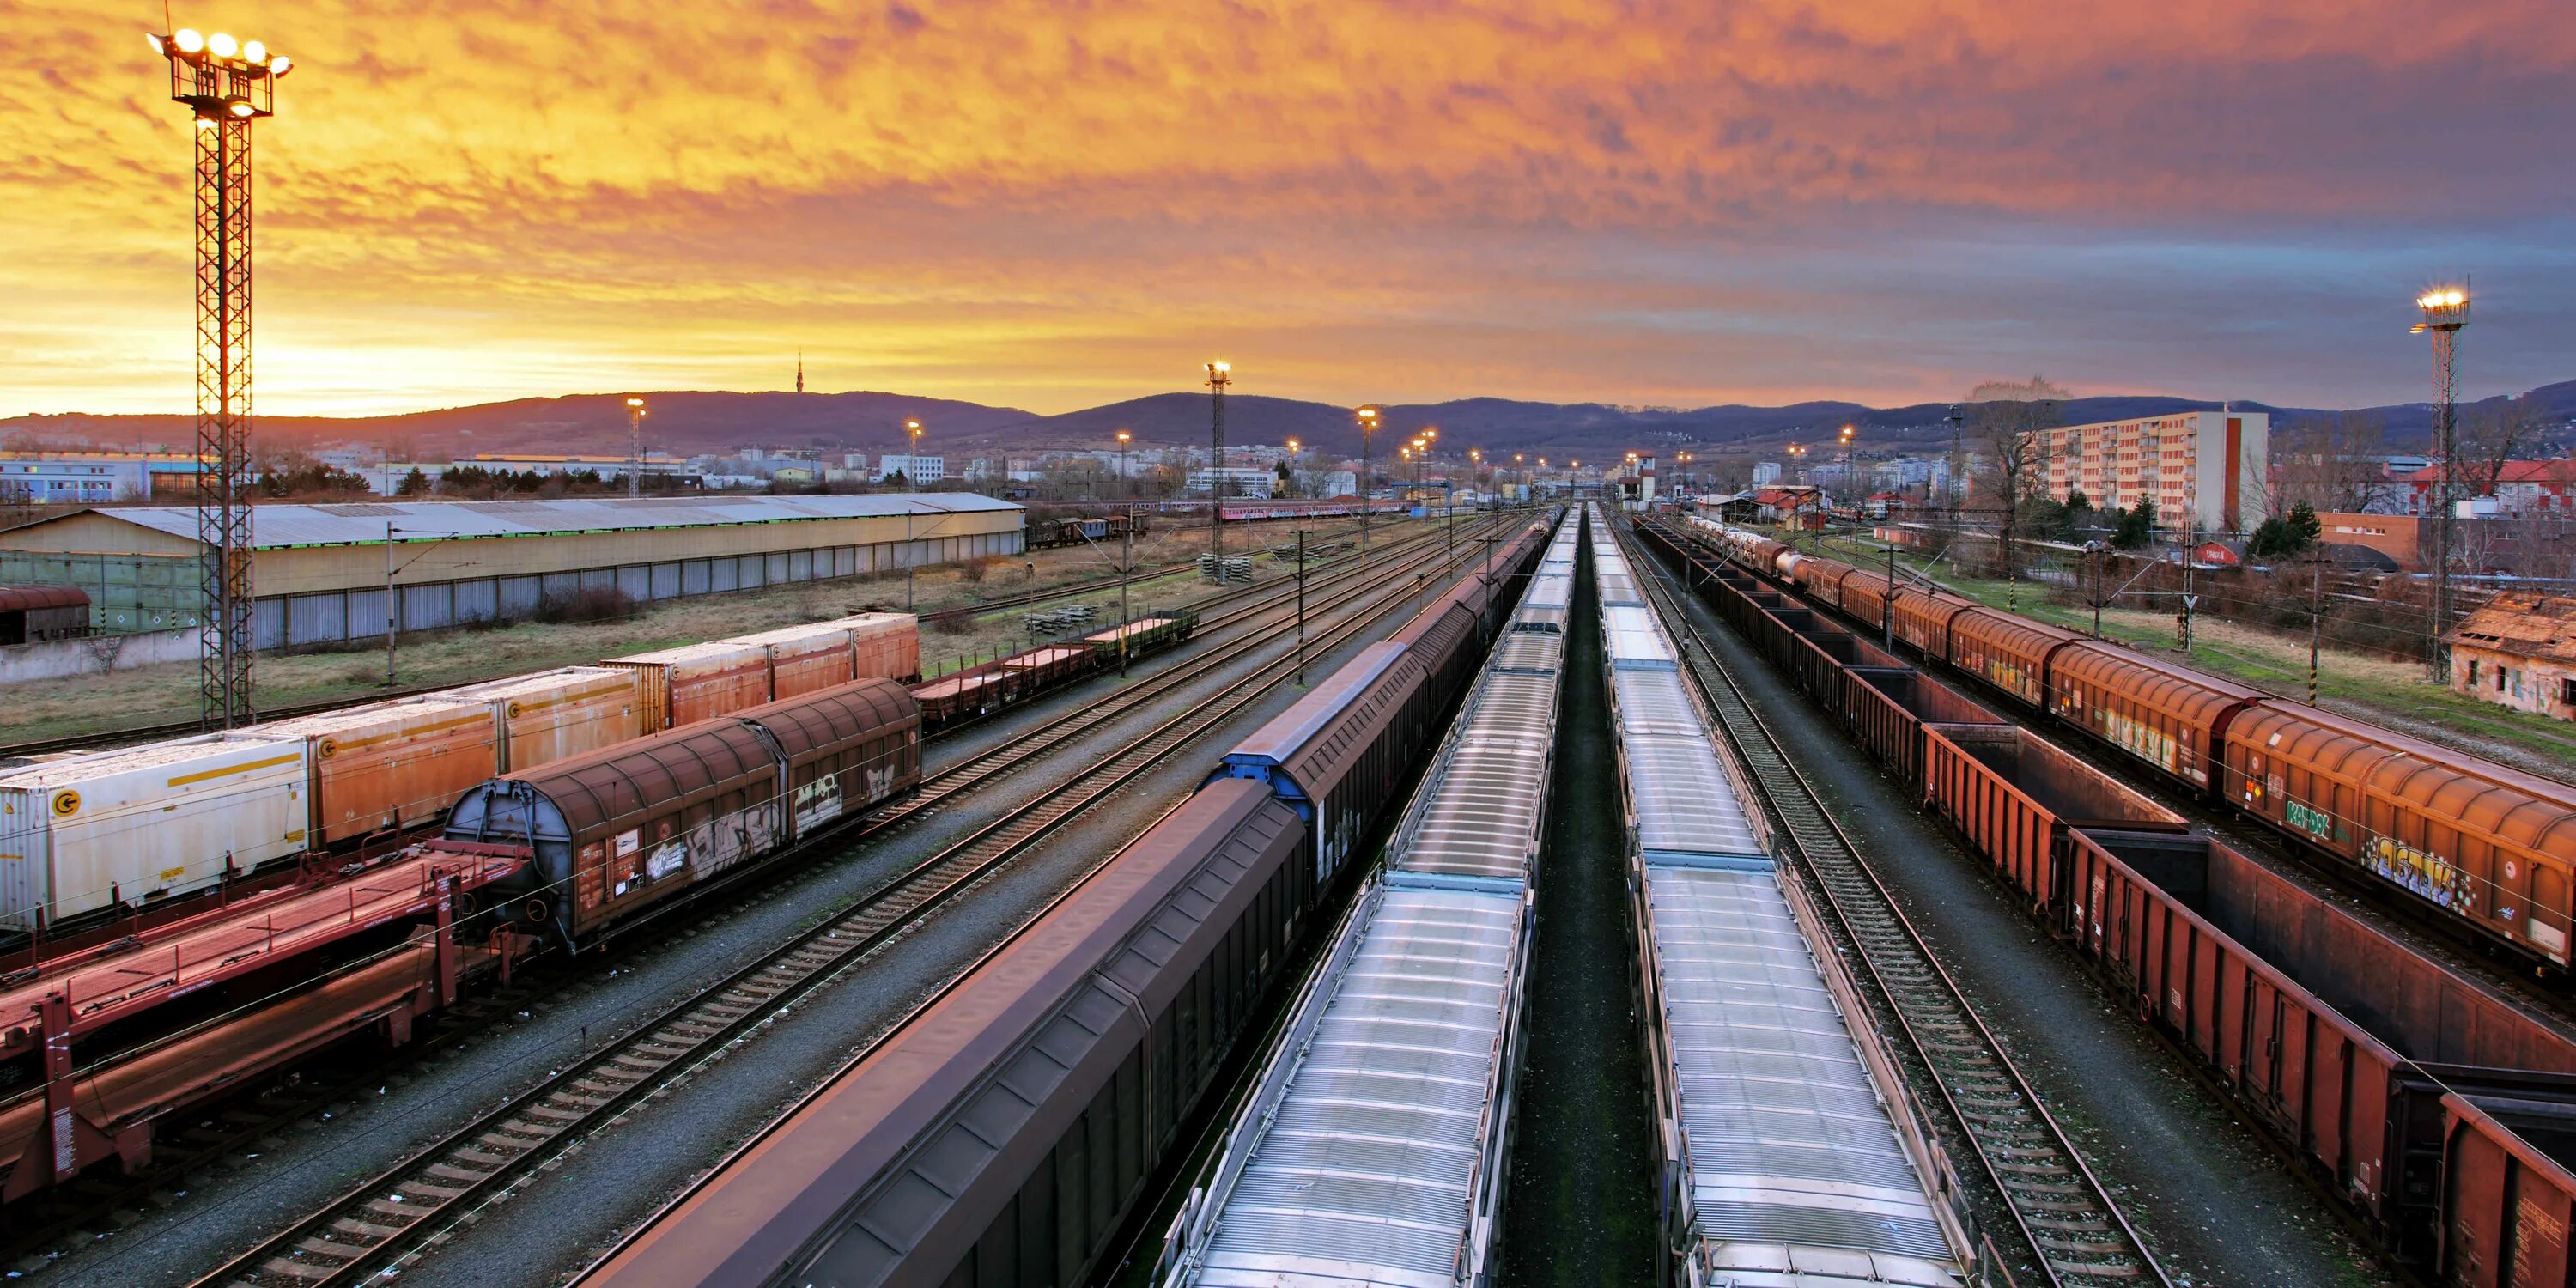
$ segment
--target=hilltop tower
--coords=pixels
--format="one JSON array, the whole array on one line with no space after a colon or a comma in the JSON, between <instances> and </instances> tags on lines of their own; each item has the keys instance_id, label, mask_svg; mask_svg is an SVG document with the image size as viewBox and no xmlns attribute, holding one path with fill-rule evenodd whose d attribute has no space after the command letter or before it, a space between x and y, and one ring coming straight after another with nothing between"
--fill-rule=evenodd
<instances>
[{"instance_id":1,"label":"hilltop tower","mask_svg":"<svg viewBox=\"0 0 2576 1288\"><path fill-rule=\"evenodd\" d=\"M801 348L797 355L795 382L795 392L801 395L805 392L805 384Z\"/></svg>"}]
</instances>

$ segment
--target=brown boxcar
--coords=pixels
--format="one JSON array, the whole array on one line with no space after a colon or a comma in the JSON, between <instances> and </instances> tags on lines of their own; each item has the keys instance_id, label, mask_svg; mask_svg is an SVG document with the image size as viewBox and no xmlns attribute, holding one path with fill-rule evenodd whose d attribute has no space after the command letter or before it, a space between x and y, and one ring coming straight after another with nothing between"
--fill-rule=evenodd
<instances>
[{"instance_id":1,"label":"brown boxcar","mask_svg":"<svg viewBox=\"0 0 2576 1288\"><path fill-rule=\"evenodd\" d=\"M1298 818L1253 783L1217 781L1191 798L877 1046L726 1160L578 1280L588 1286L766 1283L1078 1284L1094 1281L1119 1231L1204 1098L1220 1090L1225 1057L1261 1016L1313 897Z\"/></svg>"},{"instance_id":2,"label":"brown boxcar","mask_svg":"<svg viewBox=\"0 0 2576 1288\"><path fill-rule=\"evenodd\" d=\"M1981 606L1962 611L1951 618L1948 662L2033 708L2044 708L2047 701L2047 670L2049 654L2079 638L2074 634Z\"/></svg>"},{"instance_id":3,"label":"brown boxcar","mask_svg":"<svg viewBox=\"0 0 2576 1288\"><path fill-rule=\"evenodd\" d=\"M2140 830L2184 831L2182 818L2018 725L1925 725L1925 796L1934 812L1956 826L1981 853L2037 907L2052 907L2062 901L2062 864L2070 828L2109 823Z\"/></svg>"},{"instance_id":4,"label":"brown boxcar","mask_svg":"<svg viewBox=\"0 0 2576 1288\"><path fill-rule=\"evenodd\" d=\"M524 846L532 862L526 885L530 919L548 920L573 945L587 944L682 893L766 859L814 829L913 788L919 778L920 714L912 695L893 682L873 678L703 722L483 783L463 795L452 809L444 836L450 840Z\"/></svg>"},{"instance_id":5,"label":"brown boxcar","mask_svg":"<svg viewBox=\"0 0 2576 1288\"><path fill-rule=\"evenodd\" d=\"M1842 604L1841 584L1855 571L1848 565L1834 560L1807 555L1795 565L1794 582L1814 600L1827 606L1839 608Z\"/></svg>"},{"instance_id":6,"label":"brown boxcar","mask_svg":"<svg viewBox=\"0 0 2576 1288\"><path fill-rule=\"evenodd\" d=\"M2570 868L2576 865L2576 789L2318 710L2267 701L2236 716L2224 739L2221 787L2229 801L2286 833L2334 853L2533 953L2560 964L2569 962Z\"/></svg>"},{"instance_id":7,"label":"brown boxcar","mask_svg":"<svg viewBox=\"0 0 2576 1288\"><path fill-rule=\"evenodd\" d=\"M1905 587L1900 590L1895 612L1894 633L1898 640L1918 650L1926 657L1946 661L1950 656L1951 622L1961 613L1979 607L1975 602L1945 593L1928 591L1918 587Z\"/></svg>"},{"instance_id":8,"label":"brown boxcar","mask_svg":"<svg viewBox=\"0 0 2576 1288\"><path fill-rule=\"evenodd\" d=\"M632 671L592 667L570 667L483 683L428 695L439 699L484 704L492 711L500 741L502 773L518 772L629 740L645 732L639 681Z\"/></svg>"},{"instance_id":9,"label":"brown boxcar","mask_svg":"<svg viewBox=\"0 0 2576 1288\"><path fill-rule=\"evenodd\" d=\"M2229 721L2264 696L2261 692L2115 646L2081 639L2054 651L2048 660L2049 711L2058 718L2123 751L2167 777L2198 791L2209 791Z\"/></svg>"},{"instance_id":10,"label":"brown boxcar","mask_svg":"<svg viewBox=\"0 0 2576 1288\"><path fill-rule=\"evenodd\" d=\"M1886 624L1890 583L1882 573L1856 569L1842 580L1841 610L1864 628L1876 633Z\"/></svg>"}]
</instances>

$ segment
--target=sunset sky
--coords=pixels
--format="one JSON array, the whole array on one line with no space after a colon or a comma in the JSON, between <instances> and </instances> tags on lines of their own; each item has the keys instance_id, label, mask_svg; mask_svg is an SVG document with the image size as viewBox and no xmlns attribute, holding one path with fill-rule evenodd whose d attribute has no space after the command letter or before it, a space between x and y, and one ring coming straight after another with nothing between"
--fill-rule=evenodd
<instances>
[{"instance_id":1,"label":"sunset sky","mask_svg":"<svg viewBox=\"0 0 2576 1288\"><path fill-rule=\"evenodd\" d=\"M259 38L299 63L258 135L258 408L273 413L372 413L615 388L783 388L800 345L815 388L903 390L1055 412L1187 385L1203 357L1231 358L1240 391L1356 403L1486 395L1659 404L1955 398L1980 377L2043 372L2081 393L2160 392L2331 407L2424 398L2427 362L2408 301L2427 282L2473 274L2479 310L2464 350L2472 395L2576 377L2576 27L2565 0L2288 0L1573 3L1563 0L1321 5L1074 0L985 3L260 2L174 0L177 24ZM0 411L183 411L191 402L188 123L142 33L162 25L160 4L0 0L18 69L0 83Z\"/></svg>"}]
</instances>

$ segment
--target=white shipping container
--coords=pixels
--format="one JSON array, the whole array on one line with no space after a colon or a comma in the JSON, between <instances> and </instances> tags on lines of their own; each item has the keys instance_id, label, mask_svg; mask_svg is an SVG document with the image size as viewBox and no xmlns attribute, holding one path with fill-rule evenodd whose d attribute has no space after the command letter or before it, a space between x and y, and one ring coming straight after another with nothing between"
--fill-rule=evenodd
<instances>
[{"instance_id":1,"label":"white shipping container","mask_svg":"<svg viewBox=\"0 0 2576 1288\"><path fill-rule=\"evenodd\" d=\"M251 741L208 735L40 764L0 775L0 924L31 930L41 908L48 924L107 907L113 900L146 903L212 886L230 869L244 871L303 852L311 824L306 745L300 741Z\"/></svg>"}]
</instances>

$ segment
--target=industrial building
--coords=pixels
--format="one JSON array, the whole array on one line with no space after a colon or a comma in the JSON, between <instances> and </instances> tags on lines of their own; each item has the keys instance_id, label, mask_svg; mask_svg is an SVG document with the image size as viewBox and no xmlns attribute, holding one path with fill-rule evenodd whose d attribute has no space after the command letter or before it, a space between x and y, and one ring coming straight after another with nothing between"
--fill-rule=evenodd
<instances>
[{"instance_id":1,"label":"industrial building","mask_svg":"<svg viewBox=\"0 0 2576 1288\"><path fill-rule=\"evenodd\" d=\"M2498 594L2485 606L2469 614L2450 635L2454 690L2496 705L2576 721L2576 598L2511 591Z\"/></svg>"},{"instance_id":2,"label":"industrial building","mask_svg":"<svg viewBox=\"0 0 2576 1288\"><path fill-rule=\"evenodd\" d=\"M2184 412L2124 421L2102 422L2038 431L2032 460L2049 498L2063 500L2079 489L2097 509L2132 508L2140 498L2153 499L2160 524L2179 526L2187 522L2202 532L2242 532L2262 520L2268 471L2268 414L2228 410Z\"/></svg>"},{"instance_id":3,"label":"industrial building","mask_svg":"<svg viewBox=\"0 0 2576 1288\"><path fill-rule=\"evenodd\" d=\"M992 555L1016 555L1023 549L1024 507L969 493L779 497L757 496L267 505L251 511L256 647L323 645L384 635L388 586L397 590L398 630L528 618L548 601L609 587L642 601L853 576ZM196 511L178 506L81 510L0 532L0 583L80 586L99 605L102 630L151 630L197 625L201 611Z\"/></svg>"},{"instance_id":4,"label":"industrial building","mask_svg":"<svg viewBox=\"0 0 2576 1288\"><path fill-rule=\"evenodd\" d=\"M36 504L88 504L149 499L157 494L191 496L201 461L191 453L100 451L0 452L0 497Z\"/></svg>"}]
</instances>

